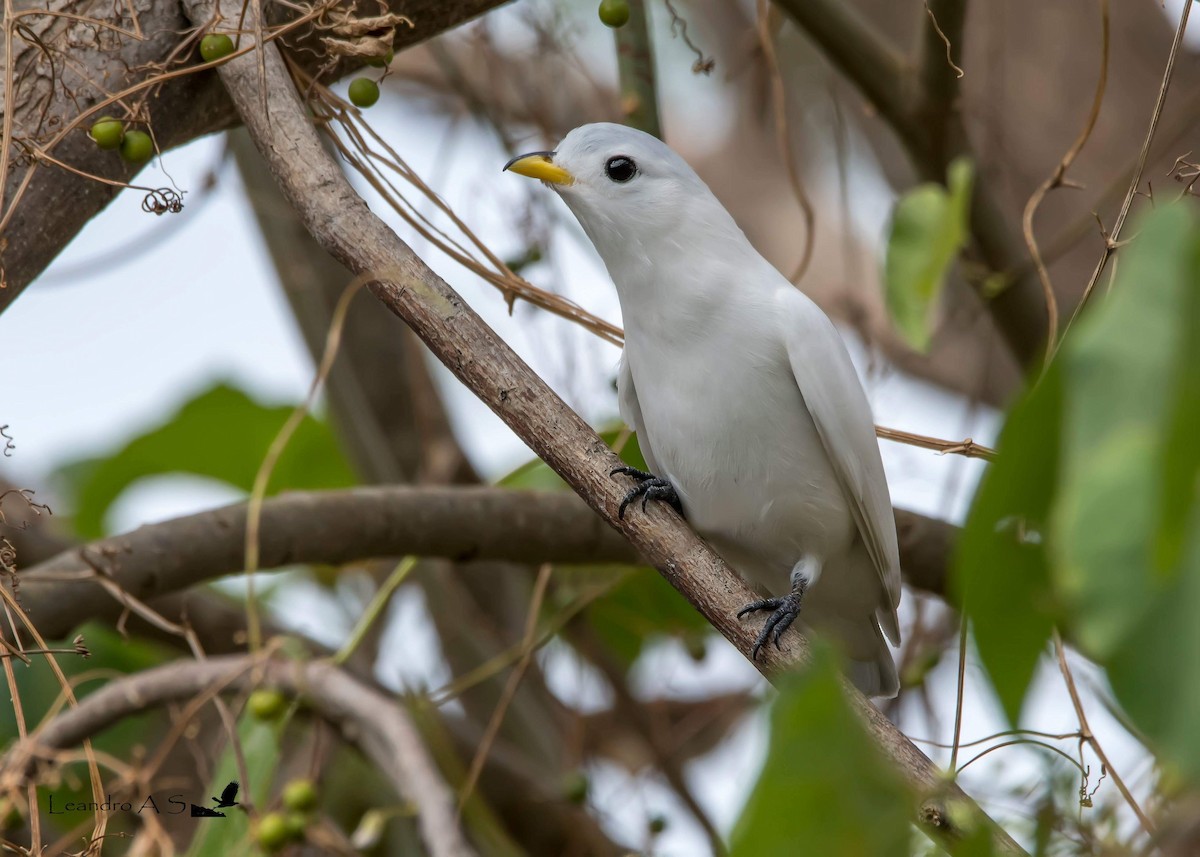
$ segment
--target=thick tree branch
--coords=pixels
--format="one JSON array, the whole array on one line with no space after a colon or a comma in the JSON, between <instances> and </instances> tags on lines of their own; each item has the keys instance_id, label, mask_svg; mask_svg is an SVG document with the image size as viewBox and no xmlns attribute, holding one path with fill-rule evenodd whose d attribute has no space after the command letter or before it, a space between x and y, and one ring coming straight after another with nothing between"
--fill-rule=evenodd
<instances>
[{"instance_id":1,"label":"thick tree branch","mask_svg":"<svg viewBox=\"0 0 1200 857\"><path fill-rule=\"evenodd\" d=\"M636 550L572 493L534 492L485 487L439 488L393 486L323 492L298 492L267 500L261 512L259 568L268 569L297 564L341 564L354 561L410 555L458 560L499 560L521 563L638 563ZM79 624L90 619L114 619L122 607L89 578L98 567L127 592L146 602L243 569L246 507L238 504L137 528L131 532L67 550L21 572L20 595L22 605L45 637L67 637ZM950 548L956 528L944 522L897 509L902 565L911 585L942 595Z\"/></svg>"},{"instance_id":2,"label":"thick tree branch","mask_svg":"<svg viewBox=\"0 0 1200 857\"><path fill-rule=\"evenodd\" d=\"M387 777L398 793L417 808L419 831L430 854L440 857L468 857L475 854L458 827L455 798L438 771L407 712L388 697L327 662L264 660L250 655L218 657L202 661L179 661L113 680L14 746L5 756L1 768L16 779L3 785L6 791L25 777L32 761L53 751L72 747L128 717L173 702L180 702L208 693L247 693L261 686L275 687L288 695L302 698L318 715L338 727Z\"/></svg>"},{"instance_id":3,"label":"thick tree branch","mask_svg":"<svg viewBox=\"0 0 1200 857\"><path fill-rule=\"evenodd\" d=\"M251 135L287 197L322 246L368 282L370 289L388 308L405 319L439 359L612 525L620 529L640 552L740 651L749 652L755 633L735 618L735 611L755 595L671 510L657 507L620 521L615 512L625 486L608 475L620 462L599 436L502 342L452 288L424 264L360 199L321 145L276 47L264 46L265 80L259 76L257 57L245 55L220 67L221 75ZM856 708L881 747L935 805L920 815L928 831L951 838L959 830L941 804L948 795L974 808L969 796L947 782L937 767L867 700L850 690ZM806 659L806 642L793 633L778 650L765 650L756 664L767 676ZM188 0L193 20L207 20L213 7L198 0ZM1020 853L1019 847L997 827L997 840L1007 851ZM238 6L230 1L225 13L235 14Z\"/></svg>"},{"instance_id":4,"label":"thick tree branch","mask_svg":"<svg viewBox=\"0 0 1200 857\"><path fill-rule=\"evenodd\" d=\"M9 64L16 70L13 105L6 105L0 86L0 116L9 112L12 134L0 144L0 155L11 163L4 178L0 218L7 220L0 243L0 314L39 275L84 225L114 198L117 188L22 155L21 141L34 141L56 159L84 173L119 181L131 181L138 171L110 151L100 151L85 133L90 121L67 133L57 145L47 146L62 128L102 101L104 92L118 92L142 80L148 69L163 68L190 26L181 1L136 4L144 40L123 37L62 16L81 13L110 27L131 29L130 3L99 4L74 0L15 0L14 15L39 10L18 20L24 31L13 38L13 56L7 56L0 39L0 65ZM209 71L172 78L156 89L146 108L158 145L164 150L236 124L238 115L215 74ZM395 9L410 18L415 26L398 28L395 50L418 44L502 4L508 0L407 0ZM312 50L298 50L294 57L313 73L325 58ZM58 47L60 41L70 45L71 61L65 64L42 46ZM342 74L352 66L344 63L331 74ZM105 110L121 115L119 105ZM86 78L74 69L86 69ZM129 69L144 70L136 76Z\"/></svg>"}]
</instances>

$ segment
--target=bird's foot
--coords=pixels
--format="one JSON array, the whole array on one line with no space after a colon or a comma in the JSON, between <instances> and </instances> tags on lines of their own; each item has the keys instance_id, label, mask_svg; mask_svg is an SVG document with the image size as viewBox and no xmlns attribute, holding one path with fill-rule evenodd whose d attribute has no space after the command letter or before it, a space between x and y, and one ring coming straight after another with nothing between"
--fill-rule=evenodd
<instances>
[{"instance_id":1,"label":"bird's foot","mask_svg":"<svg viewBox=\"0 0 1200 857\"><path fill-rule=\"evenodd\" d=\"M624 497L619 507L618 518L623 519L627 506L641 496L643 512L649 500L659 500L669 503L680 515L684 515L681 502L674 487L669 481L632 467L624 466L610 470L610 476L621 474L629 476L638 483Z\"/></svg>"},{"instance_id":2,"label":"bird's foot","mask_svg":"<svg viewBox=\"0 0 1200 857\"><path fill-rule=\"evenodd\" d=\"M790 592L782 597L762 599L747 605L736 614L739 619L747 613L768 610L772 611L767 619L752 648L752 660L756 660L760 649L770 640L773 631L773 640L778 650L780 637L798 618L807 586L803 580L799 580Z\"/></svg>"}]
</instances>

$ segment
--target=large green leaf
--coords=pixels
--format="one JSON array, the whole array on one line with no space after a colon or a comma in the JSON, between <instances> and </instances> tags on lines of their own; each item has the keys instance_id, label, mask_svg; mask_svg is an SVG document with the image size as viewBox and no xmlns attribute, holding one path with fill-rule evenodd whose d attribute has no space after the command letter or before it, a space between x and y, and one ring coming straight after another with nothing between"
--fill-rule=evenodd
<instances>
[{"instance_id":1,"label":"large green leaf","mask_svg":"<svg viewBox=\"0 0 1200 857\"><path fill-rule=\"evenodd\" d=\"M946 188L933 183L922 184L906 193L896 204L887 241L884 279L886 303L898 330L911 346L922 351L928 348L931 336L935 309L950 266L966 241L969 228L969 212L973 175L971 162L959 158L949 166Z\"/></svg>"},{"instance_id":2,"label":"large green leaf","mask_svg":"<svg viewBox=\"0 0 1200 857\"><path fill-rule=\"evenodd\" d=\"M1137 239L1124 251L1113 293L1079 324L1062 349L1066 401L1064 415L1062 496L1055 520L1056 581L1071 611L1073 636L1089 655L1103 659L1115 652L1177 570L1196 492L1194 445L1196 426L1177 426L1178 419L1188 420L1200 368L1188 336L1195 328L1193 292L1200 282L1200 223L1194 207L1182 204L1162 207L1141 223ZM1174 569L1154 569L1156 553L1161 562L1175 558Z\"/></svg>"},{"instance_id":3,"label":"large green leaf","mask_svg":"<svg viewBox=\"0 0 1200 857\"><path fill-rule=\"evenodd\" d=\"M785 677L772 710L770 742L766 764L735 828L731 854L758 857L769 855L811 854L827 857L886 857L909 853L915 801L898 775L883 758L844 698L835 661L828 647L814 645L812 663L801 673Z\"/></svg>"},{"instance_id":4,"label":"large green leaf","mask_svg":"<svg viewBox=\"0 0 1200 857\"><path fill-rule=\"evenodd\" d=\"M1045 542L1058 469L1061 399L1060 373L1053 367L1041 383L1013 408L999 439L999 457L983 478L958 545L953 581L972 626L980 655L1010 721L1016 721L1039 658L1050 638L1056 614Z\"/></svg>"},{"instance_id":5,"label":"large green leaf","mask_svg":"<svg viewBox=\"0 0 1200 857\"><path fill-rule=\"evenodd\" d=\"M145 431L110 454L66 467L63 472L75 489L75 527L82 537L91 539L102 535L104 518L111 505L131 484L145 477L170 473L186 473L212 478L249 491L269 446L294 408L287 405L269 406L259 403L245 393L226 384L218 384L192 398L162 424ZM328 425L309 415L299 426L276 466L269 487L269 494L288 489L314 489L344 487L354 484L354 476Z\"/></svg>"},{"instance_id":6,"label":"large green leaf","mask_svg":"<svg viewBox=\"0 0 1200 857\"><path fill-rule=\"evenodd\" d=\"M1136 240L1123 252L1113 292L1082 321L1063 347L1064 397L1062 491L1052 525L1055 580L1068 611L1072 636L1082 650L1105 666L1121 704L1170 763L1200 781L1200 641L1200 521L1200 459L1195 448L1200 401L1200 364L1197 341L1200 276L1200 215L1194 205L1187 202L1160 207L1140 223Z\"/></svg>"}]
</instances>

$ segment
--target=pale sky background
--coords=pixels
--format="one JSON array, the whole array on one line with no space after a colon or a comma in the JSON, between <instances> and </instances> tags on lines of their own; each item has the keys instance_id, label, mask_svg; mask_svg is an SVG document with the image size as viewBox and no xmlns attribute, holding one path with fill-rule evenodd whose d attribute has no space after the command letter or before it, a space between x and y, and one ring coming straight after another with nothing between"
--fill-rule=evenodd
<instances>
[{"instance_id":1,"label":"pale sky background","mask_svg":"<svg viewBox=\"0 0 1200 857\"><path fill-rule=\"evenodd\" d=\"M216 135L166 154L167 177L158 161L141 174L139 184L176 184L187 192L183 213L158 217L140 211L140 193L123 193L0 319L8 364L0 394L0 424L8 423L17 447L3 472L24 485L43 486L52 469L74 458L104 451L153 425L217 379L228 380L267 403L295 403L309 385L313 367L288 311L231 161L222 162L223 139ZM401 154L503 258L522 249L512 213L541 186L499 171L508 156L482 129L449 127L386 90L368 117ZM499 293L399 228L400 233L527 361L596 426L617 419L612 380L618 351L563 321L524 306L510 319ZM923 383L886 370L864 379L879 423L920 433L992 443L998 415ZM673 821L658 843L658 854L704 854L704 839L661 783L604 764L593 769L593 805L614 836L640 847L647 816L667 812ZM983 464L884 442L882 448L895 505L960 522ZM724 745L689 768L690 781L722 830L733 825L766 748L765 713L748 719ZM715 640L704 663L697 664L675 643L659 645L638 665L636 686L644 693L688 696L713 688L764 688L755 670L729 646ZM619 305L602 266L573 223L562 220L553 261L531 268L530 278L619 323ZM419 593L403 593L394 605L378 676L392 687L415 681L435 686L448 677L436 662L436 639L427 626ZM107 522L114 532L237 499L238 492L199 478L165 477L138 484L119 501ZM459 438L483 474L494 478L531 457L529 451L491 413L438 367ZM665 78L666 134L687 127L688 155L696 156L724 134L722 93L703 78L675 75ZM1096 671L1081 665L1093 728L1138 795L1147 790L1149 758L1094 699L1093 687L1104 687ZM963 774L966 790L998 794L1003 784L1040 781L1043 757L1034 750L1000 750ZM585 709L605 703L604 686L557 643L541 655L553 689ZM334 643L347 629L345 617L330 615L317 589L298 577L280 606L296 627ZM1078 726L1056 670L1042 673L1025 724L1051 732L1069 732ZM910 735L949 742L954 706L954 657L949 657L932 677L938 724L926 723L913 705ZM857 224L878 246L890 204L889 192L867 163L860 163ZM993 699L981 691L979 667L970 665L964 741L1007 728ZM611 64L611 52L594 38L583 45L599 75ZM986 804L1002 816L1020 808L1013 799ZM664 39L660 63L682 48ZM856 341L850 344L861 369L866 356ZM216 169L217 185L204 191L204 177ZM1164 14L1175 17L1180 0L1171 0ZM1115 797L1108 780L1097 799ZM39 497L56 503L52 491L39 488ZM1074 755L1073 742L1058 742Z\"/></svg>"}]
</instances>

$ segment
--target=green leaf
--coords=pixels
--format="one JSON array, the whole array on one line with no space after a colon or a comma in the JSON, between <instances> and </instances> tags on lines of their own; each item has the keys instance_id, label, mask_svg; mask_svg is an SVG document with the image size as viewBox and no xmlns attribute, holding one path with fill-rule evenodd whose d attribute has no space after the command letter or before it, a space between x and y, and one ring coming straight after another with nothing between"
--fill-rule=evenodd
<instances>
[{"instance_id":1,"label":"green leaf","mask_svg":"<svg viewBox=\"0 0 1200 857\"><path fill-rule=\"evenodd\" d=\"M1062 494L1052 525L1055 582L1069 611L1071 636L1085 654L1104 665L1119 702L1168 763L1200 782L1200 732L1194 727L1200 711L1200 631L1200 507L1200 453L1195 449L1200 406L1200 300L1196 295L1200 269L1200 217L1194 204L1184 202L1159 207L1139 224L1136 239L1123 251L1111 295L1094 307L1063 346L1064 393Z\"/></svg>"},{"instance_id":2,"label":"green leaf","mask_svg":"<svg viewBox=\"0 0 1200 857\"><path fill-rule=\"evenodd\" d=\"M1197 503L1200 486L1200 443L1196 442L1200 418L1200 291L1195 280L1200 274L1200 243L1193 234L1191 240L1192 258L1189 266L1186 245L1180 254L1184 276L1191 272L1190 287L1185 288L1180 318L1183 329L1180 334L1181 343L1175 358L1171 413L1168 423L1166 445L1161 460L1162 488L1159 500L1159 528L1155 552L1155 568L1160 572L1168 572L1180 561L1188 531L1185 525Z\"/></svg>"},{"instance_id":3,"label":"green leaf","mask_svg":"<svg viewBox=\"0 0 1200 857\"><path fill-rule=\"evenodd\" d=\"M950 164L947 176L948 189L933 183L922 184L902 196L895 206L887 242L884 278L886 304L900 333L911 346L920 351L927 350L931 337L935 310L949 268L966 241L969 229L969 211L974 170L968 160L960 158Z\"/></svg>"},{"instance_id":4,"label":"green leaf","mask_svg":"<svg viewBox=\"0 0 1200 857\"><path fill-rule=\"evenodd\" d=\"M882 757L844 698L834 659L826 646L814 646L812 663L801 673L784 677L771 715L771 736L766 764L735 828L731 855L753 857L802 853L828 857L880 857L909 853L915 801L898 775Z\"/></svg>"},{"instance_id":5,"label":"green leaf","mask_svg":"<svg viewBox=\"0 0 1200 857\"><path fill-rule=\"evenodd\" d=\"M1041 383L1013 408L998 441L998 459L986 472L971 509L957 551L953 582L973 629L978 651L1010 722L1016 723L1038 660L1051 636L1056 614L1045 540L1057 478L1062 393L1060 372L1053 366Z\"/></svg>"},{"instance_id":6,"label":"green leaf","mask_svg":"<svg viewBox=\"0 0 1200 857\"><path fill-rule=\"evenodd\" d=\"M268 448L294 408L288 405L266 406L227 384L218 384L191 399L163 424L149 429L109 455L65 467L61 472L75 488L75 527L82 537L91 539L103 534L104 516L118 497L131 485L142 478L169 473L187 473L212 478L249 492ZM328 425L309 415L298 427L274 470L268 493L289 489L315 489L353 486L354 476Z\"/></svg>"},{"instance_id":7,"label":"green leaf","mask_svg":"<svg viewBox=\"0 0 1200 857\"><path fill-rule=\"evenodd\" d=\"M1089 656L1103 660L1117 651L1168 582L1176 576L1197 492L1194 412L1200 366L1196 361L1196 327L1194 292L1200 272L1200 220L1193 205L1180 204L1161 207L1141 222L1137 238L1123 253L1112 294L1084 318L1062 348L1065 394L1061 503L1054 520L1055 581L1070 610L1072 635Z\"/></svg>"}]
</instances>

